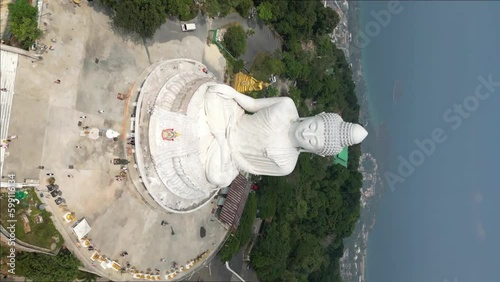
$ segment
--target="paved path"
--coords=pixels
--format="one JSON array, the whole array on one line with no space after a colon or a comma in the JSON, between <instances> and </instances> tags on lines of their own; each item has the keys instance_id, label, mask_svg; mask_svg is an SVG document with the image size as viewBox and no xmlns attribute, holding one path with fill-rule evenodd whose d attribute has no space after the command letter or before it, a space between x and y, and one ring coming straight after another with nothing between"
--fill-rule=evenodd
<instances>
[{"instance_id":1,"label":"paved path","mask_svg":"<svg viewBox=\"0 0 500 282\"><path fill-rule=\"evenodd\" d=\"M168 56L171 58L196 58L198 53L202 53L202 58L196 59L206 65L209 71L215 74L220 81L223 81L224 71L226 64L224 57L219 52L217 47L213 45L209 46L206 44L199 46L192 44L190 48L186 48L180 53L176 50L172 50L174 54L157 53L158 49L162 46L164 47L167 42L173 45L179 45L188 40L192 40L192 38L197 38L203 43L207 42L208 32L210 28L210 24L200 12L195 18L189 21L191 23L195 23L197 28L196 30L188 32L182 32L180 27L181 23L180 21L167 20L155 33L154 37L146 42L146 48L151 51L151 59L152 63L158 62L158 58Z\"/></svg>"},{"instance_id":2,"label":"paved path","mask_svg":"<svg viewBox=\"0 0 500 282\"><path fill-rule=\"evenodd\" d=\"M185 281L241 281L236 276L227 269L224 262L223 263L217 255L203 268L189 276ZM233 257L229 263L230 267L242 278L246 281L251 282L257 282L259 281L255 273L252 269L246 269L247 265L243 260L244 247L238 254Z\"/></svg>"},{"instance_id":3,"label":"paved path","mask_svg":"<svg viewBox=\"0 0 500 282\"><path fill-rule=\"evenodd\" d=\"M5 87L6 91L1 90L0 105L1 103L0 114L0 140L3 140L7 138L11 112L13 96L14 96L14 87L18 63L18 54L12 53L7 51L1 50L0 57L0 66L1 71L0 80L1 78L0 86L3 90ZM0 175L3 175L3 168L5 156L8 152L5 148L1 148L0 155Z\"/></svg>"},{"instance_id":4,"label":"paved path","mask_svg":"<svg viewBox=\"0 0 500 282\"><path fill-rule=\"evenodd\" d=\"M20 48L11 46L4 44L0 44L0 49L6 51L31 58L32 60L37 61L42 59L42 56L28 51Z\"/></svg>"}]
</instances>

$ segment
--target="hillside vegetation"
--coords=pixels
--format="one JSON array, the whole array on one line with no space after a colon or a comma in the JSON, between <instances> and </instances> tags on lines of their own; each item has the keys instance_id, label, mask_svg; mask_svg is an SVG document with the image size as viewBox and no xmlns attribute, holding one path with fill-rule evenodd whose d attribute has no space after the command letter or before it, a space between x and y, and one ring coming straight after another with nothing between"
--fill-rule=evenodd
<instances>
[{"instance_id":1,"label":"hillside vegetation","mask_svg":"<svg viewBox=\"0 0 500 282\"><path fill-rule=\"evenodd\" d=\"M309 154L301 154L297 167L289 177L264 177L260 184L259 205L260 217L268 219L262 235L251 254L251 264L262 281L341 281L338 261L343 252L343 239L351 234L360 213L360 190L362 183L362 177L358 170L359 158L361 154L359 146L349 147L349 163L348 168L332 165L332 159ZM351 72L343 52L331 42L328 35L339 21L338 15L332 10L324 7L320 1L267 1L256 1L259 16L263 14L267 23L271 25L283 38L283 52L272 54L273 60L259 60L270 67L257 65L252 67L262 75L266 68L273 69L270 72L297 82L291 89L289 94L294 100L301 116L310 116L324 111L340 113L345 121L358 122L359 110Z\"/></svg>"}]
</instances>

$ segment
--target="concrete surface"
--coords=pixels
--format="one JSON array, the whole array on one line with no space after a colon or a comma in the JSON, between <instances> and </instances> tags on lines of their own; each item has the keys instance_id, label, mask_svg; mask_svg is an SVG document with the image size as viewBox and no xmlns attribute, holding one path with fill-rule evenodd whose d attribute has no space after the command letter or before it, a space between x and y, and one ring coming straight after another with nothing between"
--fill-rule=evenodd
<instances>
[{"instance_id":1,"label":"concrete surface","mask_svg":"<svg viewBox=\"0 0 500 282\"><path fill-rule=\"evenodd\" d=\"M224 262L220 261L219 257L216 257L198 271L188 276L184 281L241 281L227 269ZM243 261L244 251L244 247L238 254L233 257L229 263L230 267L242 277L245 281L250 282L257 282L259 281L255 273L251 268L247 269L248 263Z\"/></svg>"},{"instance_id":2,"label":"concrete surface","mask_svg":"<svg viewBox=\"0 0 500 282\"><path fill-rule=\"evenodd\" d=\"M66 209L75 213L77 219L86 218L92 228L88 236L103 255L116 260L123 265L128 262L139 270L160 268L162 276L170 268L173 261L183 265L207 249L215 250L228 231L211 216L212 206L208 205L198 212L186 215L173 215L150 207L127 178L119 182L114 179L121 169L109 162L116 157L126 157L121 137L117 142L101 137L95 141L81 134L82 128L77 126L79 121L85 126L102 130L111 129L121 133L124 126L128 126L124 121L125 102L116 98L117 92L127 93L141 72L153 62L171 58L185 57L203 62L221 78L224 71L225 61L220 53L206 47L205 38L208 30L199 29L198 33L185 34L168 28L176 24L168 23L158 33L158 38L144 44L135 42L115 32L110 25L108 16L84 4L79 7L65 0L45 2L44 13L52 13L42 18L42 26L46 34L39 42L53 46L53 51L47 50L42 61L32 61L25 57L20 57L15 84L15 91L8 134L20 136L11 142L5 161L4 171L16 172L17 181L21 182L26 178L40 178L42 191L49 172L53 173L66 201L64 209L56 205L53 198L45 192L43 199L47 204L47 209L52 212L55 225L62 234L66 244L82 261L85 267L113 280L132 280L130 275L102 269L99 265L93 266L89 258L92 252L80 247L71 229L72 225L65 222L62 217ZM199 230L202 225L208 234L200 239ZM123 258L119 254L126 250L129 255ZM159 225L162 220L169 222L167 226ZM97 110L105 110L101 115ZM37 169L41 164L45 169ZM162 257L167 262L159 262ZM80 119L84 114L88 118Z\"/></svg>"}]
</instances>

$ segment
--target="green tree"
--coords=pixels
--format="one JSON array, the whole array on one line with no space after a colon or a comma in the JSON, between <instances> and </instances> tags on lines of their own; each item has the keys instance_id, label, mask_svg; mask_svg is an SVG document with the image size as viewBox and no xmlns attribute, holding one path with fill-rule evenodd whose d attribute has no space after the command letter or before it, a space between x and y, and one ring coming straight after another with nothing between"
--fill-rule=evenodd
<instances>
[{"instance_id":1,"label":"green tree","mask_svg":"<svg viewBox=\"0 0 500 282\"><path fill-rule=\"evenodd\" d=\"M297 60L293 54L289 52L285 52L283 55L283 62L286 67L285 70L285 75L289 78L293 80L296 80L300 75L304 73L304 66L301 62Z\"/></svg>"},{"instance_id":2,"label":"green tree","mask_svg":"<svg viewBox=\"0 0 500 282\"><path fill-rule=\"evenodd\" d=\"M244 29L239 25L233 25L229 27L224 35L223 44L226 49L236 58L245 53L246 47L246 35Z\"/></svg>"},{"instance_id":3,"label":"green tree","mask_svg":"<svg viewBox=\"0 0 500 282\"><path fill-rule=\"evenodd\" d=\"M316 21L313 26L313 29L316 34L322 35L326 34L330 34L339 22L339 15L332 9L328 7L325 7L320 4L320 6L322 6L317 9L316 17Z\"/></svg>"},{"instance_id":4,"label":"green tree","mask_svg":"<svg viewBox=\"0 0 500 282\"><path fill-rule=\"evenodd\" d=\"M79 273L80 262L72 253L67 250L63 250L56 256L52 256L43 254L27 252L22 254L16 259L17 274L21 275L33 281L74 281Z\"/></svg>"},{"instance_id":5,"label":"green tree","mask_svg":"<svg viewBox=\"0 0 500 282\"><path fill-rule=\"evenodd\" d=\"M10 17L9 27L11 32L14 37L19 43L22 48L27 49L34 44L36 40L44 33L38 28L37 19L38 10L36 8L29 4L27 0L19 0L15 2L8 4L9 13Z\"/></svg>"},{"instance_id":6,"label":"green tree","mask_svg":"<svg viewBox=\"0 0 500 282\"><path fill-rule=\"evenodd\" d=\"M10 30L15 37L20 43L22 48L27 49L42 35L42 30L38 29L36 20L29 18L24 18L19 22L12 22L10 26Z\"/></svg>"},{"instance_id":7,"label":"green tree","mask_svg":"<svg viewBox=\"0 0 500 282\"><path fill-rule=\"evenodd\" d=\"M266 1L259 4L259 6L257 8L259 19L260 17L263 21L268 22L272 21L274 18L273 19L272 7L273 9L272 4Z\"/></svg>"},{"instance_id":8,"label":"green tree","mask_svg":"<svg viewBox=\"0 0 500 282\"><path fill-rule=\"evenodd\" d=\"M324 258L323 254L325 253L324 249L320 244L318 238L311 234L303 233L300 240L298 240L296 249L292 256L291 265L291 269L297 272L302 273L310 273L320 268Z\"/></svg>"},{"instance_id":9,"label":"green tree","mask_svg":"<svg viewBox=\"0 0 500 282\"><path fill-rule=\"evenodd\" d=\"M110 8L113 9L115 8L118 3L118 0L101 0L100 2L105 6Z\"/></svg>"},{"instance_id":10,"label":"green tree","mask_svg":"<svg viewBox=\"0 0 500 282\"><path fill-rule=\"evenodd\" d=\"M197 9L194 5L194 1L190 0L166 0L166 10L168 14L173 15L179 18L180 20L185 21L189 20L195 17L197 13Z\"/></svg>"},{"instance_id":11,"label":"green tree","mask_svg":"<svg viewBox=\"0 0 500 282\"><path fill-rule=\"evenodd\" d=\"M307 202L302 199L298 199L297 202L297 216L300 218L304 218L306 216L308 209L308 207Z\"/></svg>"},{"instance_id":12,"label":"green tree","mask_svg":"<svg viewBox=\"0 0 500 282\"><path fill-rule=\"evenodd\" d=\"M249 16L249 12L253 5L253 1L251 0L240 0L235 8L242 17L246 18Z\"/></svg>"},{"instance_id":13,"label":"green tree","mask_svg":"<svg viewBox=\"0 0 500 282\"><path fill-rule=\"evenodd\" d=\"M236 60L229 58L229 63L231 63L233 67L233 73L237 73L242 70L243 70L245 66L244 65L244 61L240 59Z\"/></svg>"},{"instance_id":14,"label":"green tree","mask_svg":"<svg viewBox=\"0 0 500 282\"><path fill-rule=\"evenodd\" d=\"M286 223L272 222L265 233L263 239L258 241L256 248L251 252L251 263L253 267L257 272L262 281L276 281L282 277L287 268L287 259L291 251L292 246L290 243L290 226Z\"/></svg>"},{"instance_id":15,"label":"green tree","mask_svg":"<svg viewBox=\"0 0 500 282\"><path fill-rule=\"evenodd\" d=\"M230 11L232 7L229 1L225 0L206 0L206 1L203 7L210 17L223 16L227 15Z\"/></svg>"},{"instance_id":16,"label":"green tree","mask_svg":"<svg viewBox=\"0 0 500 282\"><path fill-rule=\"evenodd\" d=\"M269 86L269 88L268 86L266 90L265 88L266 96L267 97L276 97L280 95L280 93L278 89L272 86Z\"/></svg>"},{"instance_id":17,"label":"green tree","mask_svg":"<svg viewBox=\"0 0 500 282\"><path fill-rule=\"evenodd\" d=\"M24 18L27 18L36 19L38 12L38 10L34 7L26 0L18 0L13 3L8 4L9 14L10 18L14 21L18 21Z\"/></svg>"},{"instance_id":18,"label":"green tree","mask_svg":"<svg viewBox=\"0 0 500 282\"><path fill-rule=\"evenodd\" d=\"M270 218L271 218L275 215L277 207L277 202L279 198L276 188L269 185L266 185L261 188L260 187L261 193L259 201L259 207L260 217L265 219Z\"/></svg>"},{"instance_id":19,"label":"green tree","mask_svg":"<svg viewBox=\"0 0 500 282\"><path fill-rule=\"evenodd\" d=\"M230 235L230 236L224 245L219 252L219 256L222 261L228 261L244 246L249 242L252 237L252 229L254 220L256 216L257 210L257 198L255 193L251 192L247 200L240 222L239 226L235 233Z\"/></svg>"},{"instance_id":20,"label":"green tree","mask_svg":"<svg viewBox=\"0 0 500 282\"><path fill-rule=\"evenodd\" d=\"M249 37L255 34L255 30L251 28L249 28L246 32L247 37Z\"/></svg>"},{"instance_id":21,"label":"green tree","mask_svg":"<svg viewBox=\"0 0 500 282\"><path fill-rule=\"evenodd\" d=\"M99 276L93 273L83 271L79 271L79 273L77 277L76 278L77 280L85 282L94 282L98 280L96 279L100 277Z\"/></svg>"},{"instance_id":22,"label":"green tree","mask_svg":"<svg viewBox=\"0 0 500 282\"><path fill-rule=\"evenodd\" d=\"M126 1L120 1L115 7L115 13L113 17L114 24L118 27L128 32L139 35L144 38L151 38L159 27L166 21L167 13L165 7L165 2L162 0L128 0Z\"/></svg>"},{"instance_id":23,"label":"green tree","mask_svg":"<svg viewBox=\"0 0 500 282\"><path fill-rule=\"evenodd\" d=\"M253 223L256 217L257 211L257 198L255 192L250 192L240 222L238 229L236 234L240 241L240 247L242 247L248 243L252 237L252 231Z\"/></svg>"},{"instance_id":24,"label":"green tree","mask_svg":"<svg viewBox=\"0 0 500 282\"><path fill-rule=\"evenodd\" d=\"M231 260L232 257L239 251L240 247L240 242L238 238L233 234L231 234L227 241L225 243L222 247L218 254L219 257L223 262Z\"/></svg>"},{"instance_id":25,"label":"green tree","mask_svg":"<svg viewBox=\"0 0 500 282\"><path fill-rule=\"evenodd\" d=\"M272 73L276 75L283 73L285 69L285 67L281 60L270 55L266 53L258 53L255 57L250 70L255 77L260 80L267 81Z\"/></svg>"}]
</instances>

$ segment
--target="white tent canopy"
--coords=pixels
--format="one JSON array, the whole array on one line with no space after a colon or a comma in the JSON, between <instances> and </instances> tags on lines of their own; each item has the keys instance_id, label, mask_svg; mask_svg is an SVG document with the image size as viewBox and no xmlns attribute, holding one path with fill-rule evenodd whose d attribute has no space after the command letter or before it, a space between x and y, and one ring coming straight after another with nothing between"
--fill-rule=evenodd
<instances>
[{"instance_id":1,"label":"white tent canopy","mask_svg":"<svg viewBox=\"0 0 500 282\"><path fill-rule=\"evenodd\" d=\"M117 132L111 129L108 129L106 132L106 137L110 139L112 139L119 136L120 134Z\"/></svg>"},{"instance_id":2,"label":"white tent canopy","mask_svg":"<svg viewBox=\"0 0 500 282\"><path fill-rule=\"evenodd\" d=\"M78 224L73 227L73 230L79 239L83 238L87 234L90 232L91 228L85 218L78 223Z\"/></svg>"}]
</instances>

